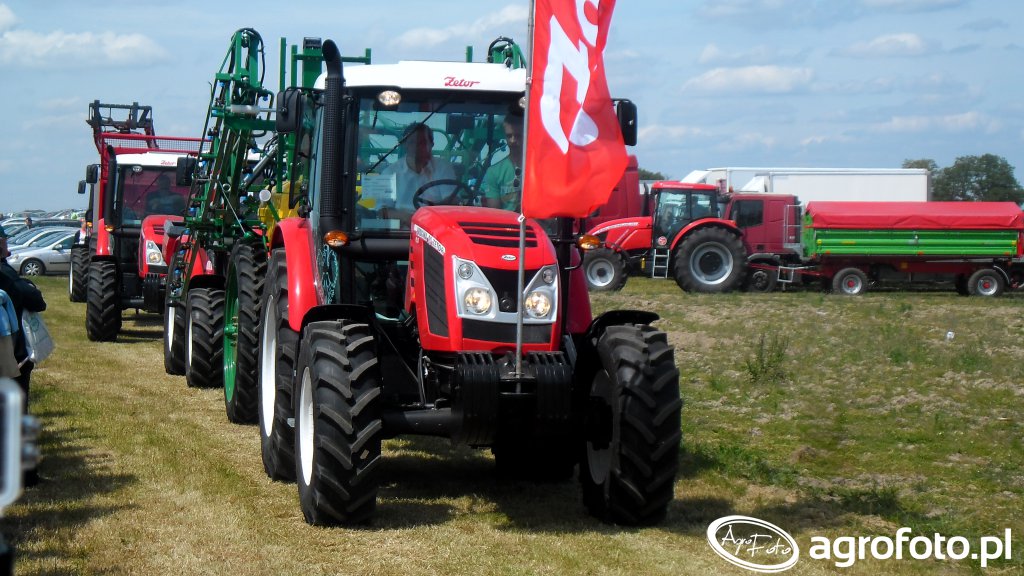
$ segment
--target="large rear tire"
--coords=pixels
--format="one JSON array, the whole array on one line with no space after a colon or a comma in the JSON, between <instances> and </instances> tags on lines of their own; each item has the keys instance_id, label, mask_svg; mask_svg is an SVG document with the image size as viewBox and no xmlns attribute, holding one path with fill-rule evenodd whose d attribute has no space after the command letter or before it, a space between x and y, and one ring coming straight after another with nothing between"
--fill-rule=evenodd
<instances>
[{"instance_id":1,"label":"large rear tire","mask_svg":"<svg viewBox=\"0 0 1024 576\"><path fill-rule=\"evenodd\" d=\"M115 262L103 260L91 263L89 270L86 316L86 330L88 339L92 341L115 341L122 325L117 269Z\"/></svg>"},{"instance_id":2,"label":"large rear tire","mask_svg":"<svg viewBox=\"0 0 1024 576\"><path fill-rule=\"evenodd\" d=\"M382 383L373 334L369 325L335 321L311 322L304 330L298 367L295 449L296 474L300 503L306 522L316 525L356 524L368 521L375 512L383 431L380 410Z\"/></svg>"},{"instance_id":3,"label":"large rear tire","mask_svg":"<svg viewBox=\"0 0 1024 576\"><path fill-rule=\"evenodd\" d=\"M186 382L189 387L211 388L223 385L223 353L224 309L224 290L208 288L194 288L187 293L185 313L186 331L185 372Z\"/></svg>"},{"instance_id":4,"label":"large rear tire","mask_svg":"<svg viewBox=\"0 0 1024 576\"><path fill-rule=\"evenodd\" d=\"M261 250L250 244L239 244L232 252L231 263L225 297L224 363L223 370L225 407L228 420L235 423L254 423L258 421L258 367L260 305L266 269L266 260Z\"/></svg>"},{"instance_id":5,"label":"large rear tire","mask_svg":"<svg viewBox=\"0 0 1024 576\"><path fill-rule=\"evenodd\" d=\"M746 251L740 239L729 231L718 227L706 227L692 232L677 247L673 256L673 274L678 285L685 291L707 293L722 293L731 291L741 284L746 272Z\"/></svg>"},{"instance_id":6,"label":"large rear tire","mask_svg":"<svg viewBox=\"0 0 1024 576\"><path fill-rule=\"evenodd\" d=\"M646 325L610 326L598 341L597 351L601 364L593 379L585 419L585 453L579 473L585 505L591 514L605 521L628 525L649 525L662 521L672 500L681 439L681 401L673 350L668 344L666 334Z\"/></svg>"},{"instance_id":7,"label":"large rear tire","mask_svg":"<svg viewBox=\"0 0 1024 576\"><path fill-rule=\"evenodd\" d=\"M165 300L164 320L165 324L163 337L164 347L164 365L166 373L172 375L185 375L185 334L186 330L184 306Z\"/></svg>"},{"instance_id":8,"label":"large rear tire","mask_svg":"<svg viewBox=\"0 0 1024 576\"><path fill-rule=\"evenodd\" d=\"M282 247L273 251L269 262L262 304L263 316L260 326L259 365L259 419L261 439L261 452L264 469L269 477L276 480L290 481L295 479L294 436L293 422L294 414L293 399L294 371L299 335L289 327L289 303L287 269L285 253Z\"/></svg>"},{"instance_id":9,"label":"large rear tire","mask_svg":"<svg viewBox=\"0 0 1024 576\"><path fill-rule=\"evenodd\" d=\"M626 267L623 256L619 253L607 247L588 251L584 255L583 264L585 275L589 289L594 292L609 291L616 291L622 289L627 280Z\"/></svg>"},{"instance_id":10,"label":"large rear tire","mask_svg":"<svg viewBox=\"0 0 1024 576\"><path fill-rule=\"evenodd\" d=\"M70 258L69 281L69 300L72 302L85 302L87 297L88 283L88 274L89 256L88 247L83 245L76 245L71 247Z\"/></svg>"}]
</instances>

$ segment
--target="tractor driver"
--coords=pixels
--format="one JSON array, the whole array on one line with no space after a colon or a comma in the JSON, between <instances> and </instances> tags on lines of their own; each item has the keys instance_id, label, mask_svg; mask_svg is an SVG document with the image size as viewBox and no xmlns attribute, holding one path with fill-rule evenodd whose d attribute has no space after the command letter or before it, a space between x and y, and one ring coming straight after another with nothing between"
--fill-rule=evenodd
<instances>
[{"instance_id":1,"label":"tractor driver","mask_svg":"<svg viewBox=\"0 0 1024 576\"><path fill-rule=\"evenodd\" d=\"M415 193L423 187L422 197L424 201L436 203L452 194L455 189L453 184L440 184L427 187L429 183L442 180L455 181L455 173L450 161L433 157L433 132L427 125L418 122L409 126L405 131L402 141L403 158L384 169L383 174L394 174L396 178L397 194L394 208L384 208L383 218L399 218L406 228L412 213L417 209L413 202Z\"/></svg>"},{"instance_id":2,"label":"tractor driver","mask_svg":"<svg viewBox=\"0 0 1024 576\"><path fill-rule=\"evenodd\" d=\"M156 189L149 193L146 198L146 214L155 214L182 215L185 209L185 200L182 195L172 190L170 186L170 177L166 174L160 174L155 181L156 185Z\"/></svg>"},{"instance_id":3,"label":"tractor driver","mask_svg":"<svg viewBox=\"0 0 1024 576\"><path fill-rule=\"evenodd\" d=\"M491 166L484 175L481 186L484 206L514 211L519 211L522 185L523 137L523 117L521 111L515 110L505 116L503 123L503 128L509 151L508 156Z\"/></svg>"}]
</instances>

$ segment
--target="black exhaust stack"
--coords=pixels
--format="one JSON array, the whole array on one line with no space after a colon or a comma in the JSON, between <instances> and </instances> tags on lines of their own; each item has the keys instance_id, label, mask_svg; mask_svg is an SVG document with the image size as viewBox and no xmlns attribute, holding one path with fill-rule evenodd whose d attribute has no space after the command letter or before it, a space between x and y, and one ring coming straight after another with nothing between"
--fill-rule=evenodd
<instances>
[{"instance_id":1,"label":"black exhaust stack","mask_svg":"<svg viewBox=\"0 0 1024 576\"><path fill-rule=\"evenodd\" d=\"M326 67L323 144L323 156L321 209L321 233L340 228L340 221L342 205L340 199L344 157L342 132L345 124L343 97L343 87L344 81L342 59L337 45L330 39L323 43L323 55Z\"/></svg>"}]
</instances>

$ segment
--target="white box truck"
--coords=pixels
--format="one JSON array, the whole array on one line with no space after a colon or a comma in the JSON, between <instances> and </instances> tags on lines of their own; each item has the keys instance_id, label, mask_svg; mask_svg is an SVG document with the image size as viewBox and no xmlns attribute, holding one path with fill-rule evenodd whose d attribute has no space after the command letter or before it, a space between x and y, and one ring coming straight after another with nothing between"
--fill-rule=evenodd
<instances>
[{"instance_id":1,"label":"white box truck","mask_svg":"<svg viewBox=\"0 0 1024 576\"><path fill-rule=\"evenodd\" d=\"M930 173L924 169L827 168L776 168L728 167L693 171L684 178L682 182L716 184L724 191L790 194L798 197L804 203L815 201L930 201Z\"/></svg>"}]
</instances>

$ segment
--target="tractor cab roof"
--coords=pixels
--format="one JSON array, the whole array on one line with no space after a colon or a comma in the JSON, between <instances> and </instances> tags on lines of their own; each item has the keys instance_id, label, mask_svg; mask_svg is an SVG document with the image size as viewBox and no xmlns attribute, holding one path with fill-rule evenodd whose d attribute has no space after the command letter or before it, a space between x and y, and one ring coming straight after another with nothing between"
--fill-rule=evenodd
<instances>
[{"instance_id":1,"label":"tractor cab roof","mask_svg":"<svg viewBox=\"0 0 1024 576\"><path fill-rule=\"evenodd\" d=\"M349 66L344 69L345 84L349 87L392 87L401 89L456 90L520 93L525 91L526 77L526 70L522 68L511 68L499 63L475 63L432 61L401 61L393 64ZM324 89L326 75L321 75L316 84L316 88Z\"/></svg>"}]
</instances>

